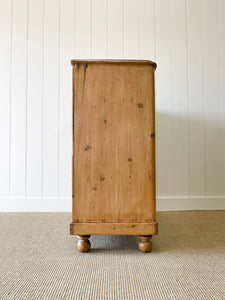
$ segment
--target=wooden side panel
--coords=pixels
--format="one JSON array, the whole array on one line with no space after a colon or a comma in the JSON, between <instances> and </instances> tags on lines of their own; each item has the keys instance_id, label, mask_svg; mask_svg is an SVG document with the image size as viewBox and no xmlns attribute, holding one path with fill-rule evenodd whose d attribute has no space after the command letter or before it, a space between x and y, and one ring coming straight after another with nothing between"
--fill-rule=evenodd
<instances>
[{"instance_id":1,"label":"wooden side panel","mask_svg":"<svg viewBox=\"0 0 225 300\"><path fill-rule=\"evenodd\" d=\"M149 65L87 64L75 64L74 69L74 88L75 94L74 105L75 111L74 120L75 124L74 135L74 175L73 222L153 222L155 218L155 129L154 106L154 67Z\"/></svg>"}]
</instances>

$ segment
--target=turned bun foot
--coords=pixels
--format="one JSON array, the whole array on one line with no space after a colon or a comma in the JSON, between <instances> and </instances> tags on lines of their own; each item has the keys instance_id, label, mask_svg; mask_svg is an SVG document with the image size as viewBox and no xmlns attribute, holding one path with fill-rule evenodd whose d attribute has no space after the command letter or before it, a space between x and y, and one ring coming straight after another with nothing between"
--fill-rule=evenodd
<instances>
[{"instance_id":1,"label":"turned bun foot","mask_svg":"<svg viewBox=\"0 0 225 300\"><path fill-rule=\"evenodd\" d=\"M91 247L91 244L89 240L90 236L91 235L79 236L78 234L77 238L78 236L77 249L81 252L89 252Z\"/></svg>"},{"instance_id":2,"label":"turned bun foot","mask_svg":"<svg viewBox=\"0 0 225 300\"><path fill-rule=\"evenodd\" d=\"M152 248L152 244L150 240L153 237L150 235L148 236L139 236L139 249L140 251L145 253L150 252Z\"/></svg>"}]
</instances>

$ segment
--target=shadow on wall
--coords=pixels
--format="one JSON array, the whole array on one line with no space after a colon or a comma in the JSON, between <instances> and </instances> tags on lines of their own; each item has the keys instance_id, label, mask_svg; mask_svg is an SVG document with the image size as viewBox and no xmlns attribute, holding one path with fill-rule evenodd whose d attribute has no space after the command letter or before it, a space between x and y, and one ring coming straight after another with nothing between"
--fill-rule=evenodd
<instances>
[{"instance_id":1,"label":"shadow on wall","mask_svg":"<svg viewBox=\"0 0 225 300\"><path fill-rule=\"evenodd\" d=\"M168 196L176 197L181 196L225 196L225 122L222 118L218 118L214 108L210 114L206 115L203 110L199 115L193 111L189 116L183 111L172 115L159 111L158 112L156 107L156 152L157 174L157 189L159 197Z\"/></svg>"}]
</instances>

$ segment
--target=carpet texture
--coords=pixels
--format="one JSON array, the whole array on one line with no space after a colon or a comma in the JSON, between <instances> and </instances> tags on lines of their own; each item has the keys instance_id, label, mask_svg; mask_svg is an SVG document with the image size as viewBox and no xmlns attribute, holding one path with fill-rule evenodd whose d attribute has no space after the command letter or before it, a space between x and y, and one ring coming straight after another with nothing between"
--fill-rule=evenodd
<instances>
[{"instance_id":1,"label":"carpet texture","mask_svg":"<svg viewBox=\"0 0 225 300\"><path fill-rule=\"evenodd\" d=\"M79 253L75 246L76 242L76 236L69 236L70 213L0 213L0 299L124 299L225 299L225 211L196 211L194 212L159 212L156 217L159 224L159 235L152 238L153 248L152 253L144 254L138 251L137 236L92 236L90 240L92 245L91 252L86 254Z\"/></svg>"}]
</instances>

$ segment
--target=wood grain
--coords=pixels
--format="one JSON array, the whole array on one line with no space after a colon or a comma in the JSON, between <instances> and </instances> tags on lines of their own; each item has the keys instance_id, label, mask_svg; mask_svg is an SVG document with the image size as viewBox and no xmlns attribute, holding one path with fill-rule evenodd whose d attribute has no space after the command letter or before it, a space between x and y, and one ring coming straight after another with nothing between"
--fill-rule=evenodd
<instances>
[{"instance_id":1,"label":"wood grain","mask_svg":"<svg viewBox=\"0 0 225 300\"><path fill-rule=\"evenodd\" d=\"M91 247L90 240L89 242L90 235L82 236L79 235L78 237L77 248L80 252L89 252Z\"/></svg>"},{"instance_id":2,"label":"wood grain","mask_svg":"<svg viewBox=\"0 0 225 300\"><path fill-rule=\"evenodd\" d=\"M103 223L95 223L89 222L91 223L71 223L70 226L70 234L73 235L86 235L88 231L89 235L153 235L158 233L158 223Z\"/></svg>"},{"instance_id":3,"label":"wood grain","mask_svg":"<svg viewBox=\"0 0 225 300\"><path fill-rule=\"evenodd\" d=\"M150 63L104 63L96 61L91 63L79 63L74 63L74 117L73 130L74 134L73 149L73 214L72 218L74 223L91 222L112 223L155 223L155 212L155 118L154 113L155 109L154 96L154 72L155 66Z\"/></svg>"},{"instance_id":4,"label":"wood grain","mask_svg":"<svg viewBox=\"0 0 225 300\"><path fill-rule=\"evenodd\" d=\"M139 237L139 250L144 253L147 253L151 251L152 249L152 245L151 240L150 242L152 236L151 235L147 236L142 236L144 235L140 236Z\"/></svg>"}]
</instances>

